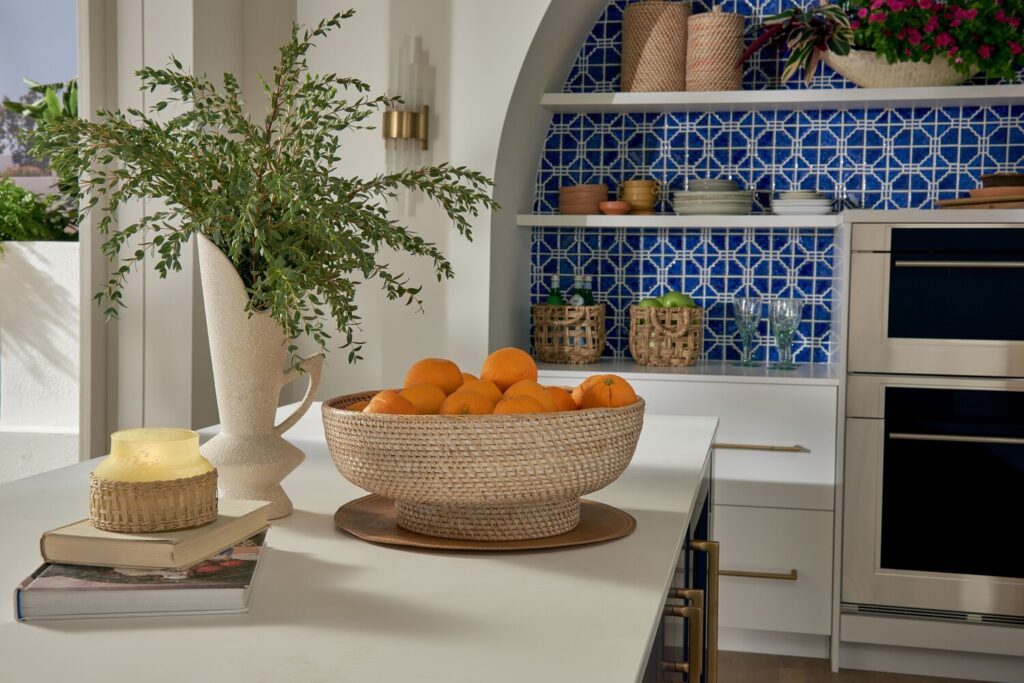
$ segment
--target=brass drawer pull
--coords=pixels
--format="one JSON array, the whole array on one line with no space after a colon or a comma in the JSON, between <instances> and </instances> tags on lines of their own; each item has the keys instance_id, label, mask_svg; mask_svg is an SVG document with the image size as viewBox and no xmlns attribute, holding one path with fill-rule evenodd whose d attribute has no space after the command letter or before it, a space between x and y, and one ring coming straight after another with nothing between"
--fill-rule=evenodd
<instances>
[{"instance_id":1,"label":"brass drawer pull","mask_svg":"<svg viewBox=\"0 0 1024 683\"><path fill-rule=\"evenodd\" d=\"M706 553L708 557L707 594L706 598L707 624L708 631L707 642L708 653L707 657L706 678L706 683L717 683L718 655L718 639L720 556L720 545L718 541L692 540L689 545L692 550Z\"/></svg>"},{"instance_id":2,"label":"brass drawer pull","mask_svg":"<svg viewBox=\"0 0 1024 683\"><path fill-rule=\"evenodd\" d=\"M775 572L742 571L740 570L720 570L720 576L726 576L750 578L757 578L778 580L791 581L796 581L798 578L798 571L794 568L787 573Z\"/></svg>"},{"instance_id":3,"label":"brass drawer pull","mask_svg":"<svg viewBox=\"0 0 1024 683\"><path fill-rule=\"evenodd\" d=\"M744 450L757 451L780 452L801 453L810 452L810 450L798 444L790 446L768 445L749 444L727 443L714 443L713 448L721 450Z\"/></svg>"},{"instance_id":4,"label":"brass drawer pull","mask_svg":"<svg viewBox=\"0 0 1024 683\"><path fill-rule=\"evenodd\" d=\"M703 633L703 611L700 607L694 606L681 607L677 606L665 606L664 615L687 619L688 625L688 640L689 662L661 662L661 670L683 673L687 673L687 680L696 682L700 680L702 673ZM702 594L699 601L703 602Z\"/></svg>"}]
</instances>

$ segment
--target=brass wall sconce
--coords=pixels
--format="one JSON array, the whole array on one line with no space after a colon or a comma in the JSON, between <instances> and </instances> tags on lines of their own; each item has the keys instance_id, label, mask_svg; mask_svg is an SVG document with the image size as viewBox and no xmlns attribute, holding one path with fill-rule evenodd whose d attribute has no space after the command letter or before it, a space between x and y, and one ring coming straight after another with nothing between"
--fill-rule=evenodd
<instances>
[{"instance_id":1,"label":"brass wall sconce","mask_svg":"<svg viewBox=\"0 0 1024 683\"><path fill-rule=\"evenodd\" d=\"M416 111L386 110L383 114L382 133L386 144L393 141L396 150L400 141L418 141L422 150L428 150L429 120L429 105L423 105Z\"/></svg>"}]
</instances>

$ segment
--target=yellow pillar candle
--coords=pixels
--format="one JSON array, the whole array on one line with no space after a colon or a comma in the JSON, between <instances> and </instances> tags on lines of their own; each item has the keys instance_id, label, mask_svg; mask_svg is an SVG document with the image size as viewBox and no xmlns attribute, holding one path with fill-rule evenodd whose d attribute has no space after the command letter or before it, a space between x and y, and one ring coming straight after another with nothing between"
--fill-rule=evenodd
<instances>
[{"instance_id":1,"label":"yellow pillar candle","mask_svg":"<svg viewBox=\"0 0 1024 683\"><path fill-rule=\"evenodd\" d=\"M109 481L128 482L142 482L165 481L206 474L215 468L199 452L199 434L191 430L170 428L135 428L116 432L111 435L111 455L98 465L94 472L96 478Z\"/></svg>"}]
</instances>

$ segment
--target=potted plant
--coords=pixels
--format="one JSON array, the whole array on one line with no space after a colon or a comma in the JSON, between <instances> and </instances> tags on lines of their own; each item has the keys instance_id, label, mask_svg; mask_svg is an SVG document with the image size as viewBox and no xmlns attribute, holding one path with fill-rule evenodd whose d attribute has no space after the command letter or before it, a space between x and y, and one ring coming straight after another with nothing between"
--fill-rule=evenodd
<instances>
[{"instance_id":1,"label":"potted plant","mask_svg":"<svg viewBox=\"0 0 1024 683\"><path fill-rule=\"evenodd\" d=\"M801 9L794 8L764 20L766 30L755 40L746 56L767 44L784 43L791 51L783 76L784 81L803 66L809 82L820 58L846 78L863 87L905 87L955 85L980 72L992 78L1014 78L1024 62L1020 25L1024 19L1024 0L1004 0L998 3L974 0L845 0L842 4ZM843 35L843 41L832 40L837 35Z\"/></svg>"},{"instance_id":2,"label":"potted plant","mask_svg":"<svg viewBox=\"0 0 1024 683\"><path fill-rule=\"evenodd\" d=\"M102 112L99 121L63 120L41 123L33 150L61 171L80 176L87 207L96 207L101 195L107 199L98 228L106 237L102 249L117 264L108 283L96 296L110 316L116 316L128 272L148 256L161 277L180 269L181 252L197 239L221 430L202 450L218 468L222 495L271 500L273 518L289 514L292 505L278 483L304 458L301 452L280 437L308 407L315 394L321 356L299 359L293 339L306 335L326 353L336 327L352 362L359 358L356 288L364 280L376 279L390 299L418 305L420 289L379 257L385 249L431 259L438 280L453 277L452 266L439 249L392 218L386 205L401 189L420 190L443 208L460 234L471 237L467 216L498 207L490 196L491 181L475 170L443 164L362 178L336 175L343 132L367 127L371 114L398 101L392 98L368 95L369 85L355 78L306 72L306 54L314 43L354 13L349 9L304 30L293 24L291 39L280 49L280 61L265 85L267 115L257 123L244 112L238 79L227 73L219 89L204 77L188 73L176 59L166 69L144 68L137 72L144 90L168 93L145 112L137 110ZM307 371L312 377L301 408L285 422L274 425L280 387ZM111 222L119 206L131 200L161 198L162 208L128 225Z\"/></svg>"},{"instance_id":3,"label":"potted plant","mask_svg":"<svg viewBox=\"0 0 1024 683\"><path fill-rule=\"evenodd\" d=\"M78 91L77 78L63 83L42 84L29 79L22 79L29 87L29 92L18 101L4 99L0 113L0 142L11 148L14 167L3 171L9 177L20 177L22 186L39 193L49 192L53 187L52 176L44 159L37 160L30 157L24 147L26 141L31 139L31 133L40 121L51 121L62 118L76 118L78 114ZM72 176L57 178L57 188L65 197L74 197L78 195L77 178Z\"/></svg>"}]
</instances>

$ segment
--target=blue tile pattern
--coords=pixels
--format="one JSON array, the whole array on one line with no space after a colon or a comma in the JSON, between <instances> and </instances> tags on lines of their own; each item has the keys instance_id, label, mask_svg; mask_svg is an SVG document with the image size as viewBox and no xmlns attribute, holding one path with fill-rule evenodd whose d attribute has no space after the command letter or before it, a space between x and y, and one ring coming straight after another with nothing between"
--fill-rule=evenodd
<instances>
[{"instance_id":1,"label":"blue tile pattern","mask_svg":"<svg viewBox=\"0 0 1024 683\"><path fill-rule=\"evenodd\" d=\"M588 92L616 92L620 90L621 59L621 30L623 9L628 4L627 0L612 0L599 18L580 51L563 86L563 92L577 93ZM744 89L793 88L849 88L858 87L822 64L809 85L804 83L802 71L783 85L779 78L788 55L773 49L767 49L751 56L746 65L744 80ZM796 4L806 5L811 3L791 0L721 0L717 3L704 0L694 0L693 13L708 11L714 4L722 5L723 11L741 13L748 17L748 30L756 25L761 19L789 8ZM997 82L978 77L974 83ZM757 34L748 31L748 40ZM1018 77L1017 82L1023 82L1024 78Z\"/></svg>"},{"instance_id":2,"label":"blue tile pattern","mask_svg":"<svg viewBox=\"0 0 1024 683\"><path fill-rule=\"evenodd\" d=\"M937 199L955 197L977 186L979 175L994 172L1024 171L1024 105L1010 106L792 111L619 114L554 114L538 171L534 212L556 214L559 186L603 181L613 193L623 180L638 177L658 179L666 189L683 189L690 177L731 177L757 193L756 213L765 213L773 190L816 189L872 209L931 208ZM609 306L607 356L628 357L629 303L673 289L689 292L707 309L704 352L707 359L738 359L739 349L730 303L736 295L801 296L809 300L796 344L798 362L828 363L832 355L834 230L789 228L782 217L774 229L533 228L531 256L532 297L535 302L546 298L549 276L558 273L565 288L576 274L593 274L596 298ZM620 90L621 18L627 0L611 0L583 45L563 87L563 92L614 92ZM765 50L747 62L744 89L857 87L823 66L808 87L799 76L785 85L778 83L785 55ZM747 14L752 22L790 6L793 0L723 0L723 9ZM774 360L777 354L766 323L762 322L755 358ZM670 213L669 195L665 192L659 212ZM696 0L693 11L705 11L710 3Z\"/></svg>"},{"instance_id":3,"label":"blue tile pattern","mask_svg":"<svg viewBox=\"0 0 1024 683\"><path fill-rule=\"evenodd\" d=\"M739 359L739 344L730 304L735 296L798 297L806 299L805 315L794 346L798 362L828 363L831 355L831 322L835 297L833 275L835 251L833 229L739 228L648 229L634 228L576 228L572 230L538 227L532 229L531 260L531 291L533 303L545 300L551 276L559 275L563 290L570 287L575 275L592 275L596 300L607 304L608 357L628 357L629 305L643 298L660 295L671 290L688 291L705 310L704 354L707 359ZM767 321L765 311L755 348L755 359L778 359Z\"/></svg>"},{"instance_id":4,"label":"blue tile pattern","mask_svg":"<svg viewBox=\"0 0 1024 683\"><path fill-rule=\"evenodd\" d=\"M732 177L748 188L758 190L758 213L765 212L772 190L818 189L831 196L847 196L866 209L931 208L937 199L956 197L977 186L980 174L1024 170L1024 105L899 109L609 114L554 114L539 167L535 212L556 213L559 185L604 182L614 192L619 183L634 176L658 179L666 189L682 189L690 177ZM668 212L670 195L665 193L661 211Z\"/></svg>"}]
</instances>

